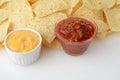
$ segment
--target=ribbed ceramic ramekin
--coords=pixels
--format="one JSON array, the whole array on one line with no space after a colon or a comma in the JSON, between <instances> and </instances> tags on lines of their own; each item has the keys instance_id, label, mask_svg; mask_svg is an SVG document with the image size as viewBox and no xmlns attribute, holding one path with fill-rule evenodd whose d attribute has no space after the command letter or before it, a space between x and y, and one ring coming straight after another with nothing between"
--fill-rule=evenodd
<instances>
[{"instance_id":1,"label":"ribbed ceramic ramekin","mask_svg":"<svg viewBox=\"0 0 120 80\"><path fill-rule=\"evenodd\" d=\"M22 65L26 65L30 64L34 62L39 58L42 44L42 38L40 34L40 33L33 29L27 28L21 28L14 30L7 35L4 41L4 44L6 51L10 57L11 60L16 64ZM17 31L19 31L20 30L26 30L31 31L35 33L39 36L39 44L36 46L37 47L27 52L20 52L22 53L13 51L10 49L9 49L6 43L9 36L13 33ZM18 37L19 39L19 36Z\"/></svg>"}]
</instances>

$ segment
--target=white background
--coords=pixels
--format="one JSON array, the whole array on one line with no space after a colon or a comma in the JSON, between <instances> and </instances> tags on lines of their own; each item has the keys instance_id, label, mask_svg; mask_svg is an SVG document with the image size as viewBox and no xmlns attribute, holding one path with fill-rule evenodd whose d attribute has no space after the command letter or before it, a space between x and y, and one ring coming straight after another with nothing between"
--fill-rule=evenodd
<instances>
[{"instance_id":1,"label":"white background","mask_svg":"<svg viewBox=\"0 0 120 80\"><path fill-rule=\"evenodd\" d=\"M120 80L120 33L114 33L103 40L99 40L95 39L92 43L89 48L83 55L79 56L70 56L66 54L62 51L56 50L50 48L42 47L41 55L39 60L33 64L32 65L24 66L14 65L16 64L12 63L4 49L0 49L0 80Z\"/></svg>"}]
</instances>

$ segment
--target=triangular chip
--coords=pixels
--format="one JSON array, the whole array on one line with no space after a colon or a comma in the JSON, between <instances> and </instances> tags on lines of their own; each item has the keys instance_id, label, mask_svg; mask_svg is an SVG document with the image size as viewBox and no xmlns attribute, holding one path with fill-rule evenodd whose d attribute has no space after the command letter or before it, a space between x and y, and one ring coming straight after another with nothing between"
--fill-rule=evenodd
<instances>
[{"instance_id":1,"label":"triangular chip","mask_svg":"<svg viewBox=\"0 0 120 80\"><path fill-rule=\"evenodd\" d=\"M29 23L32 18L33 18L33 14L32 9L27 0L12 0L11 5L12 3L13 10L12 14L10 16L9 21L13 24L14 28L26 27Z\"/></svg>"},{"instance_id":2,"label":"triangular chip","mask_svg":"<svg viewBox=\"0 0 120 80\"><path fill-rule=\"evenodd\" d=\"M119 5L120 4L120 0L117 0L117 4Z\"/></svg>"},{"instance_id":3,"label":"triangular chip","mask_svg":"<svg viewBox=\"0 0 120 80\"><path fill-rule=\"evenodd\" d=\"M70 7L71 5L71 8L76 6L79 2L81 0L65 0L69 5Z\"/></svg>"},{"instance_id":4,"label":"triangular chip","mask_svg":"<svg viewBox=\"0 0 120 80\"><path fill-rule=\"evenodd\" d=\"M103 8L111 8L115 5L116 1L117 0L100 0L103 6Z\"/></svg>"},{"instance_id":5,"label":"triangular chip","mask_svg":"<svg viewBox=\"0 0 120 80\"><path fill-rule=\"evenodd\" d=\"M84 6L80 7L73 15L73 16L78 17L84 17L90 19L96 18L95 17L95 15L93 11Z\"/></svg>"},{"instance_id":6,"label":"triangular chip","mask_svg":"<svg viewBox=\"0 0 120 80\"><path fill-rule=\"evenodd\" d=\"M83 6L79 8L73 15L73 16L78 17L82 17L92 20L97 20L98 19L103 20L103 13L101 11L88 9L87 7Z\"/></svg>"},{"instance_id":7,"label":"triangular chip","mask_svg":"<svg viewBox=\"0 0 120 80\"><path fill-rule=\"evenodd\" d=\"M57 49L62 49L62 47L57 38L56 38L50 43L48 43L43 37L43 43L45 46Z\"/></svg>"},{"instance_id":8,"label":"triangular chip","mask_svg":"<svg viewBox=\"0 0 120 80\"><path fill-rule=\"evenodd\" d=\"M28 1L31 5L37 1L38 0L28 0Z\"/></svg>"},{"instance_id":9,"label":"triangular chip","mask_svg":"<svg viewBox=\"0 0 120 80\"><path fill-rule=\"evenodd\" d=\"M33 7L33 10L38 17L41 17L46 16L58 11L65 10L71 7L63 0L40 0L36 2L35 2L32 7Z\"/></svg>"},{"instance_id":10,"label":"triangular chip","mask_svg":"<svg viewBox=\"0 0 120 80\"><path fill-rule=\"evenodd\" d=\"M0 7L1 7L6 3L10 1L11 0L0 0Z\"/></svg>"},{"instance_id":11,"label":"triangular chip","mask_svg":"<svg viewBox=\"0 0 120 80\"><path fill-rule=\"evenodd\" d=\"M7 18L8 20L9 15L6 10L0 9L0 23L4 22Z\"/></svg>"},{"instance_id":12,"label":"triangular chip","mask_svg":"<svg viewBox=\"0 0 120 80\"><path fill-rule=\"evenodd\" d=\"M73 9L71 8L69 9L67 9L65 13L69 16L71 16Z\"/></svg>"},{"instance_id":13,"label":"triangular chip","mask_svg":"<svg viewBox=\"0 0 120 80\"><path fill-rule=\"evenodd\" d=\"M3 47L3 42L0 42L0 48Z\"/></svg>"},{"instance_id":14,"label":"triangular chip","mask_svg":"<svg viewBox=\"0 0 120 80\"><path fill-rule=\"evenodd\" d=\"M111 30L116 32L119 31L120 31L120 9L116 8L112 8L114 9L104 9L105 14L107 19L107 21L109 25Z\"/></svg>"},{"instance_id":15,"label":"triangular chip","mask_svg":"<svg viewBox=\"0 0 120 80\"><path fill-rule=\"evenodd\" d=\"M98 32L103 32L109 29L109 26L104 22L103 13L102 11L95 10L91 10L87 8L84 6L83 6L77 10L73 15L73 16L82 17L83 17L90 20L94 23L95 23L98 28Z\"/></svg>"},{"instance_id":16,"label":"triangular chip","mask_svg":"<svg viewBox=\"0 0 120 80\"><path fill-rule=\"evenodd\" d=\"M1 43L4 39L7 33L9 26L9 22L7 21L8 22L3 22L0 26L0 41Z\"/></svg>"},{"instance_id":17,"label":"triangular chip","mask_svg":"<svg viewBox=\"0 0 120 80\"><path fill-rule=\"evenodd\" d=\"M104 32L110 29L110 28L104 21L100 20L95 20L96 26L97 24L98 32Z\"/></svg>"},{"instance_id":18,"label":"triangular chip","mask_svg":"<svg viewBox=\"0 0 120 80\"><path fill-rule=\"evenodd\" d=\"M87 7L88 8L95 10L99 10L102 9L102 5L101 0L83 0L83 5Z\"/></svg>"},{"instance_id":19,"label":"triangular chip","mask_svg":"<svg viewBox=\"0 0 120 80\"><path fill-rule=\"evenodd\" d=\"M97 36L98 39L104 39L107 35L111 33L111 30L106 30L108 31L100 32L98 33Z\"/></svg>"},{"instance_id":20,"label":"triangular chip","mask_svg":"<svg viewBox=\"0 0 120 80\"><path fill-rule=\"evenodd\" d=\"M30 25L27 26L35 29L38 30L41 34L46 40L48 43L51 43L54 39L56 36L55 31L55 27L56 23L63 19L67 18L66 14L62 13L55 13L51 15L43 18L39 18L35 19L32 21L31 21Z\"/></svg>"}]
</instances>

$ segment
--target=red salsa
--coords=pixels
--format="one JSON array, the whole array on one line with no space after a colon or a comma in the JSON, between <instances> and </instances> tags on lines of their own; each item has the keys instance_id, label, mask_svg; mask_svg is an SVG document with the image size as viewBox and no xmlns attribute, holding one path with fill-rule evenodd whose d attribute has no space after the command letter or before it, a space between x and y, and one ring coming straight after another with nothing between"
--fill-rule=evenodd
<instances>
[{"instance_id":1,"label":"red salsa","mask_svg":"<svg viewBox=\"0 0 120 80\"><path fill-rule=\"evenodd\" d=\"M65 52L70 54L71 55L79 55L86 51L86 50L94 37L96 33L96 27L93 23L86 19L82 18L75 17L71 17L66 19L65 19L61 21L57 24L55 29L57 36L57 37L63 48Z\"/></svg>"},{"instance_id":2,"label":"red salsa","mask_svg":"<svg viewBox=\"0 0 120 80\"><path fill-rule=\"evenodd\" d=\"M69 19L71 20L67 20L63 21L60 25L60 29L59 27L58 33L64 38L72 42L79 42L89 39L94 33L94 29L92 25L93 24L91 24L87 21L83 19L75 19L77 20L73 19Z\"/></svg>"}]
</instances>

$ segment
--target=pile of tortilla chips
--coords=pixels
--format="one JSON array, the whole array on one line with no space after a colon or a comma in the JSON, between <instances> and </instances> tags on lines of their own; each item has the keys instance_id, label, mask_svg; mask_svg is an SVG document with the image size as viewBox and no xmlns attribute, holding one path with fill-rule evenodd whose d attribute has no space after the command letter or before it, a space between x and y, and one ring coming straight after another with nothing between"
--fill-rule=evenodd
<instances>
[{"instance_id":1,"label":"pile of tortilla chips","mask_svg":"<svg viewBox=\"0 0 120 80\"><path fill-rule=\"evenodd\" d=\"M97 37L101 39L105 37L107 35L112 32L119 32L120 30L120 0L0 0L0 46L3 46L3 42L6 35L11 31L17 28L25 27L32 28L40 32L43 38L43 44L50 47L59 48L60 50L61 46L56 38L55 29L55 25L60 21L68 17L74 16L75 17L82 17L86 18L90 20L97 26L98 30Z\"/></svg>"}]
</instances>

